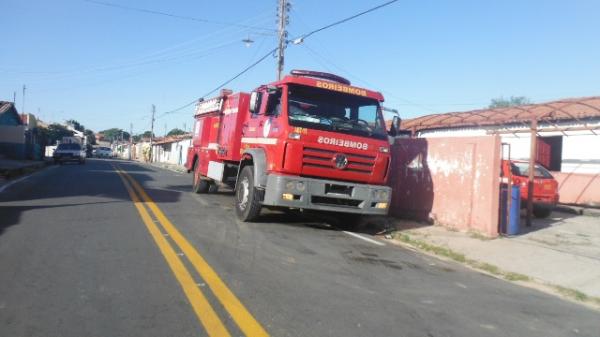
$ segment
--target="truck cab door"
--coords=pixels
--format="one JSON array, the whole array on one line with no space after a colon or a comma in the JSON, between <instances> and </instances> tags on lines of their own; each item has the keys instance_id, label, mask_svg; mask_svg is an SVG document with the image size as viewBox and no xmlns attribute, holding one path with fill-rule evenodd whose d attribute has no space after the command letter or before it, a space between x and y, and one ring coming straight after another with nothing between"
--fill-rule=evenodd
<instances>
[{"instance_id":1,"label":"truck cab door","mask_svg":"<svg viewBox=\"0 0 600 337\"><path fill-rule=\"evenodd\" d=\"M276 144L276 137L281 129L279 119L281 113L281 91L275 92L270 94L265 90L261 90L257 92L258 96L258 102L254 112L250 112L250 114L243 126L242 135L243 133L243 142L255 144L270 145Z\"/></svg>"},{"instance_id":2,"label":"truck cab door","mask_svg":"<svg viewBox=\"0 0 600 337\"><path fill-rule=\"evenodd\" d=\"M244 147L255 147L251 146L259 141L260 135L259 129L262 129L264 122L263 118L260 117L264 115L264 108L267 96L263 90L256 91L257 98L256 99L256 105L253 111L250 109L249 114L246 120L242 126L242 143L245 143Z\"/></svg>"}]
</instances>

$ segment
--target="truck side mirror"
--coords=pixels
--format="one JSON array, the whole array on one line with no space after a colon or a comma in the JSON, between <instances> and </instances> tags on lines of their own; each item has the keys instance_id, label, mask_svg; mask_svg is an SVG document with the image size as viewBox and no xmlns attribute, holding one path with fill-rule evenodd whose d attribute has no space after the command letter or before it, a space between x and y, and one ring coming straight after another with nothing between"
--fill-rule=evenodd
<instances>
[{"instance_id":1,"label":"truck side mirror","mask_svg":"<svg viewBox=\"0 0 600 337\"><path fill-rule=\"evenodd\" d=\"M400 129L401 121L400 117L396 115L397 116L393 116L392 123L389 131L389 135L393 137L394 137L399 133Z\"/></svg>"},{"instance_id":2,"label":"truck side mirror","mask_svg":"<svg viewBox=\"0 0 600 337\"><path fill-rule=\"evenodd\" d=\"M257 110L256 112L258 105L258 101L260 96L259 96L258 92L254 91L253 91L250 96L249 109L252 114L259 112Z\"/></svg>"}]
</instances>

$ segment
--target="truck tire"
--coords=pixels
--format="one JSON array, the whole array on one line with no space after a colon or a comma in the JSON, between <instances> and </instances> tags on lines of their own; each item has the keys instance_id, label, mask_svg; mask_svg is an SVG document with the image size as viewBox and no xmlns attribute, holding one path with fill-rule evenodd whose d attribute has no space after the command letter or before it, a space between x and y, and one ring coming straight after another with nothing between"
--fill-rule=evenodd
<instances>
[{"instance_id":1,"label":"truck tire","mask_svg":"<svg viewBox=\"0 0 600 337\"><path fill-rule=\"evenodd\" d=\"M192 191L199 194L202 193L207 193L209 190L210 185L209 181L202 179L199 170L199 166L197 162L193 173L193 180Z\"/></svg>"},{"instance_id":2,"label":"truck tire","mask_svg":"<svg viewBox=\"0 0 600 337\"><path fill-rule=\"evenodd\" d=\"M260 214L261 206L259 194L258 190L255 188L254 181L253 166L245 166L241 171L235 190L235 208L237 217L242 221L247 222L256 220Z\"/></svg>"},{"instance_id":3,"label":"truck tire","mask_svg":"<svg viewBox=\"0 0 600 337\"><path fill-rule=\"evenodd\" d=\"M550 208L546 208L534 207L533 210L533 215L537 218L545 218L549 217L552 212L552 209Z\"/></svg>"},{"instance_id":4,"label":"truck tire","mask_svg":"<svg viewBox=\"0 0 600 337\"><path fill-rule=\"evenodd\" d=\"M219 189L219 186L214 181L209 183L208 193L217 193Z\"/></svg>"}]
</instances>

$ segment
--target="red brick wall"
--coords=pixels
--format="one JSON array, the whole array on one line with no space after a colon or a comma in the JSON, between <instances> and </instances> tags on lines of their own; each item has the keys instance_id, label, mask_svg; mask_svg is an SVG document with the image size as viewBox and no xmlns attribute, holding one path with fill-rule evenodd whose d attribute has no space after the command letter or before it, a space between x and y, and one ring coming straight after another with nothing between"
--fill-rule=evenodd
<instances>
[{"instance_id":1,"label":"red brick wall","mask_svg":"<svg viewBox=\"0 0 600 337\"><path fill-rule=\"evenodd\" d=\"M392 215L400 217L409 217L425 220L430 219L441 225L461 230L473 230L489 236L498 236L499 177L500 173L500 138L496 136L484 136L482 137L465 137L398 139L392 147L392 170L390 176L390 186L394 189L390 211Z\"/></svg>"}]
</instances>

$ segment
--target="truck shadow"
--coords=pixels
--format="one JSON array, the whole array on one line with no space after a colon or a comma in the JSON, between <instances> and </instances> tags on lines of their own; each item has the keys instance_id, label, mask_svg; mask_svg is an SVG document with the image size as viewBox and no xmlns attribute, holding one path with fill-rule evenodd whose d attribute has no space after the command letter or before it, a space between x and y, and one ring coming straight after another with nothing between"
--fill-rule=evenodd
<instances>
[{"instance_id":1,"label":"truck shadow","mask_svg":"<svg viewBox=\"0 0 600 337\"><path fill-rule=\"evenodd\" d=\"M309 227L314 229L330 231L348 231L372 235L382 235L393 230L393 221L389 218L385 216L362 216L359 221L346 222L344 217L340 217L339 214L314 212L303 212L295 210L280 210L265 210L261 213L260 218L255 221L257 223L269 223L286 226L301 227Z\"/></svg>"}]
</instances>

